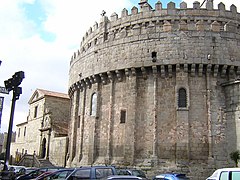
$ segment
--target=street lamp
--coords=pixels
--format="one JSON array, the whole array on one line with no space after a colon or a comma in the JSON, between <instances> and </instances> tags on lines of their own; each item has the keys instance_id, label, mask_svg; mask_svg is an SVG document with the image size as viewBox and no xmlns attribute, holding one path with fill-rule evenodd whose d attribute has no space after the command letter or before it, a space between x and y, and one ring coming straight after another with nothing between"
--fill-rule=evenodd
<instances>
[{"instance_id":1,"label":"street lamp","mask_svg":"<svg viewBox=\"0 0 240 180\"><path fill-rule=\"evenodd\" d=\"M24 72L22 71L18 71L20 72L16 72L12 77L13 78L7 79L9 80L4 81L5 87L9 92L12 91L13 91L12 103L11 108L10 118L8 132L7 137L7 141L5 157L4 167L3 171L5 171L5 173L8 169L7 164L8 166L10 155L10 147L12 135L13 117L14 115L15 103L19 98L20 94L22 94L22 88L20 87L18 87L21 83L24 77Z\"/></svg>"}]
</instances>

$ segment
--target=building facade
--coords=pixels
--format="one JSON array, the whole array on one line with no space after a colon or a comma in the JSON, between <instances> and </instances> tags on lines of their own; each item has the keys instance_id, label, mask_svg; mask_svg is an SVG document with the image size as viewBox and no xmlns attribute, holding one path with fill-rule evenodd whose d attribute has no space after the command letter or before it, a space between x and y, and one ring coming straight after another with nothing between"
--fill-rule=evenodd
<instances>
[{"instance_id":1,"label":"building facade","mask_svg":"<svg viewBox=\"0 0 240 180\"><path fill-rule=\"evenodd\" d=\"M213 169L234 165L229 156L230 152L240 149L240 110L240 50L240 16L234 4L226 11L225 4L219 3L217 9L213 9L213 0L206 0L206 7L201 7L200 2L194 2L193 7L189 9L184 1L178 9L173 2L168 3L165 10L159 0L155 5L155 9L151 7L147 0L140 0L139 8L133 7L130 13L124 8L119 18L115 12L109 18L103 14L100 23L95 23L93 27L88 30L81 43L80 49L73 54L70 64L69 87L69 94L71 101L71 122L69 126L69 149L68 166L75 166L97 164L113 164L117 166L127 166L138 167L149 170L151 174L167 171L173 171L186 172L189 176L204 179L212 173Z\"/></svg>"},{"instance_id":2,"label":"building facade","mask_svg":"<svg viewBox=\"0 0 240 180\"><path fill-rule=\"evenodd\" d=\"M33 94L29 101L29 114L27 118L27 121L16 125L16 142L11 144L11 154L15 159L17 156L17 161L20 160L19 156L23 156L25 154L34 154L40 159L47 159L53 164L59 166L66 166L66 160L68 137L68 129L70 104L68 95L66 94L44 90L42 89L37 89Z\"/></svg>"}]
</instances>

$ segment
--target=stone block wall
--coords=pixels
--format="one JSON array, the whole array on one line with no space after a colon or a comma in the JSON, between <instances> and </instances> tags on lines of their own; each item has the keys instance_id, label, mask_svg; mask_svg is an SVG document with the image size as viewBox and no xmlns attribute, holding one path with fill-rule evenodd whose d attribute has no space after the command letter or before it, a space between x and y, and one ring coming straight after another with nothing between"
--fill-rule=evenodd
<instances>
[{"instance_id":1,"label":"stone block wall","mask_svg":"<svg viewBox=\"0 0 240 180\"><path fill-rule=\"evenodd\" d=\"M74 53L70 63L69 84L69 95L71 99L71 123L69 136L70 140L68 166L96 164L113 164L119 166L126 166L137 167L148 170L148 175L168 171L184 172L197 179L206 179L216 167L233 166L228 156L232 150L239 147L238 118L239 93L237 89L239 85L238 79L240 74L239 57L239 33L240 17L234 5L227 11L224 4L220 3L218 9L213 9L212 1L207 1L207 8L200 8L200 3L195 2L192 8L187 8L187 3L181 3L180 8L175 8L175 4L170 2L165 10L160 3L156 3L155 10L151 9L150 5L145 1L140 4L140 12L134 6L130 14L124 8L120 19L116 13L109 19L103 15L101 22L88 31L84 37L78 52ZM179 89L184 89L186 106L179 106ZM91 114L93 105L98 106L96 115ZM92 101L93 94L97 94L97 104Z\"/></svg>"},{"instance_id":2,"label":"stone block wall","mask_svg":"<svg viewBox=\"0 0 240 180\"><path fill-rule=\"evenodd\" d=\"M57 138L52 138L51 141L50 147L49 158L50 162L56 166L63 167L67 166L66 165L66 157L68 149L68 137L55 137Z\"/></svg>"}]
</instances>

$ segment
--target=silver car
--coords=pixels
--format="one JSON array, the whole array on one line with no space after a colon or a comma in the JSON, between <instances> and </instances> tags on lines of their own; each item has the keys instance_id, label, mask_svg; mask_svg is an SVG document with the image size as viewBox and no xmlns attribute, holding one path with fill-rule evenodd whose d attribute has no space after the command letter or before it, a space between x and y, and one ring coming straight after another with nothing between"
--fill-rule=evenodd
<instances>
[{"instance_id":1,"label":"silver car","mask_svg":"<svg viewBox=\"0 0 240 180\"><path fill-rule=\"evenodd\" d=\"M211 176L206 179L207 180L240 180L240 168L223 168L221 169L217 169Z\"/></svg>"}]
</instances>

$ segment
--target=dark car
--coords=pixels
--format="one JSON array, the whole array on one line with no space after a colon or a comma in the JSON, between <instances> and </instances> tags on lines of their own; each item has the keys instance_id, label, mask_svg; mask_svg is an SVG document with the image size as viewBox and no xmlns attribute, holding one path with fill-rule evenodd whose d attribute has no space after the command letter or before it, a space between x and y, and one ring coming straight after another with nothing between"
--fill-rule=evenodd
<instances>
[{"instance_id":1,"label":"dark car","mask_svg":"<svg viewBox=\"0 0 240 180\"><path fill-rule=\"evenodd\" d=\"M139 177L146 178L146 176L144 172L142 170L138 169L117 169L117 174L120 175L136 176Z\"/></svg>"},{"instance_id":2,"label":"dark car","mask_svg":"<svg viewBox=\"0 0 240 180\"><path fill-rule=\"evenodd\" d=\"M154 177L153 180L189 180L189 179L185 174L177 173L168 173L164 174L160 174Z\"/></svg>"},{"instance_id":3,"label":"dark car","mask_svg":"<svg viewBox=\"0 0 240 180\"><path fill-rule=\"evenodd\" d=\"M90 167L84 167L76 168L66 179L66 180L70 180L87 179L95 180L98 179L105 179L109 176L118 174L116 173L116 169L112 166L92 166Z\"/></svg>"},{"instance_id":4,"label":"dark car","mask_svg":"<svg viewBox=\"0 0 240 180\"><path fill-rule=\"evenodd\" d=\"M67 169L63 169L52 172L50 171L45 172L36 178L35 180L48 180L59 179L63 180L61 179L66 179L73 170L74 172L74 168L65 168Z\"/></svg>"},{"instance_id":5,"label":"dark car","mask_svg":"<svg viewBox=\"0 0 240 180\"><path fill-rule=\"evenodd\" d=\"M53 168L39 168L26 174L22 175L17 177L16 180L26 180L33 179L37 177L43 173L46 172L53 172L64 168L57 168L59 167L55 168L55 167Z\"/></svg>"},{"instance_id":6,"label":"dark car","mask_svg":"<svg viewBox=\"0 0 240 180\"><path fill-rule=\"evenodd\" d=\"M14 173L15 177L19 176L23 174L25 174L26 170L26 167L25 166L21 166L9 165L8 168L8 170Z\"/></svg>"}]
</instances>

